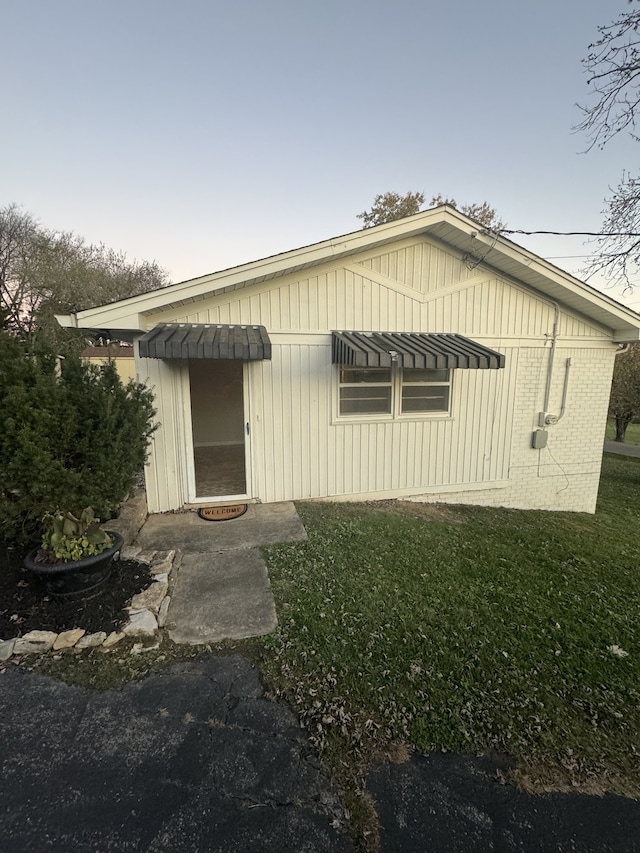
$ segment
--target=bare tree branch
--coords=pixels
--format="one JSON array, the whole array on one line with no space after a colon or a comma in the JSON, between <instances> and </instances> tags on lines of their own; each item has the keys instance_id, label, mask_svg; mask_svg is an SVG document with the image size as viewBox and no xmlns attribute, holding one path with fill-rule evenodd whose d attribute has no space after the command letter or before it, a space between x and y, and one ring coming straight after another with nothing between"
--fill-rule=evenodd
<instances>
[{"instance_id":1,"label":"bare tree branch","mask_svg":"<svg viewBox=\"0 0 640 853\"><path fill-rule=\"evenodd\" d=\"M624 292L631 291L640 271L640 239L638 235L640 231L640 179L624 173L620 184L615 188L607 202L602 230L603 234L594 241L596 247L584 272L587 277L600 273L606 275L613 285L621 286Z\"/></svg>"},{"instance_id":2,"label":"bare tree branch","mask_svg":"<svg viewBox=\"0 0 640 853\"><path fill-rule=\"evenodd\" d=\"M640 107L640 9L636 8L619 15L612 23L598 28L600 37L591 45L583 64L590 76L588 82L595 100L591 106L582 108L583 120L575 129L585 132L589 141L589 150L595 146L602 148L618 134L625 131L638 141L635 131ZM601 236L595 241L596 248L584 272L588 277L598 272L607 276L613 285L621 285L624 292L633 288L635 279L640 271L640 241L636 238L640 227L640 179L624 172L621 181L606 201L605 218ZM630 6L640 0L628 0Z\"/></svg>"},{"instance_id":3,"label":"bare tree branch","mask_svg":"<svg viewBox=\"0 0 640 853\"><path fill-rule=\"evenodd\" d=\"M640 9L622 14L611 24L598 27L600 38L589 47L589 52L582 62L589 76L588 84L592 86L592 94L596 97L593 106L581 107L584 119L575 129L585 132L590 141L589 148L596 146L602 148L614 136L624 130L635 131L637 110L640 104Z\"/></svg>"}]
</instances>

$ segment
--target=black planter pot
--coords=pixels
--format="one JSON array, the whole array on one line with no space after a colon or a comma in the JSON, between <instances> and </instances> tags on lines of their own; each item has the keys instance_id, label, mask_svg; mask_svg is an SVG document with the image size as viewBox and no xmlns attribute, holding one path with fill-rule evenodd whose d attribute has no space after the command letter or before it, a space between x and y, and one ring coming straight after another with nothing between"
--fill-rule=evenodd
<instances>
[{"instance_id":1,"label":"black planter pot","mask_svg":"<svg viewBox=\"0 0 640 853\"><path fill-rule=\"evenodd\" d=\"M125 542L118 532L106 531L113 540L113 545L99 554L85 557L79 560L49 564L35 561L39 549L35 549L23 560L23 565L42 579L47 594L59 600L75 600L92 598L100 593L108 582L112 561Z\"/></svg>"}]
</instances>

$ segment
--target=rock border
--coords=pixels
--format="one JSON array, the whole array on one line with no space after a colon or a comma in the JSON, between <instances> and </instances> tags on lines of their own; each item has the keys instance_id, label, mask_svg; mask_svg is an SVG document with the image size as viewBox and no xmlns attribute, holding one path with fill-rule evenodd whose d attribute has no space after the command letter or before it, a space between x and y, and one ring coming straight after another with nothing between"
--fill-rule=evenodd
<instances>
[{"instance_id":1,"label":"rock border","mask_svg":"<svg viewBox=\"0 0 640 853\"><path fill-rule=\"evenodd\" d=\"M120 630L111 632L108 636L105 631L88 634L85 629L77 628L57 633L49 631L33 630L20 637L0 642L0 663L8 661L12 657L73 649L79 651L89 648L100 648L106 652L126 637L154 638L165 625L176 573L182 561L182 553L178 550L144 552L139 546L124 545L116 559L136 561L148 565L153 578L149 587L132 597L126 609L129 615L128 621L122 625ZM143 643L135 643L131 650L131 654L137 654L148 648Z\"/></svg>"}]
</instances>

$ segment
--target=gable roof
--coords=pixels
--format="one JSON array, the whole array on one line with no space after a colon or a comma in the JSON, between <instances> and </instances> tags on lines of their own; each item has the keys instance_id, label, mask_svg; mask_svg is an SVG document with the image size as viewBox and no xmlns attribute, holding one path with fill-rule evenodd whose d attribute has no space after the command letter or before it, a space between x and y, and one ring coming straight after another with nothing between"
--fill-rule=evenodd
<instances>
[{"instance_id":1,"label":"gable roof","mask_svg":"<svg viewBox=\"0 0 640 853\"><path fill-rule=\"evenodd\" d=\"M475 265L525 284L545 297L566 307L611 330L613 341L640 340L640 315L608 296L506 238L482 229L480 225L448 205L442 205L410 217L344 235L125 299L56 318L64 326L93 329L107 329L125 339L128 334L145 331L153 325L150 315L162 310L201 300L226 288L245 287L383 246L401 239L423 236L436 241L444 248L462 255Z\"/></svg>"}]
</instances>

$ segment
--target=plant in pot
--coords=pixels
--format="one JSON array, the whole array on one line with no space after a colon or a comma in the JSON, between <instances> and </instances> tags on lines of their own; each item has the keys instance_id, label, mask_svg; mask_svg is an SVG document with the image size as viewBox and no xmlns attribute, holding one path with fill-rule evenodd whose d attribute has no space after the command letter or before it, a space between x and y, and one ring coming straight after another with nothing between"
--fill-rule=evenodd
<instances>
[{"instance_id":1,"label":"plant in pot","mask_svg":"<svg viewBox=\"0 0 640 853\"><path fill-rule=\"evenodd\" d=\"M91 507L86 507L78 517L68 511L45 515L44 523L45 528L41 546L33 550L24 560L24 566L42 579L46 592L53 597L66 600L84 599L93 597L101 592L108 580L113 558L123 547L123 538L116 532L103 530Z\"/></svg>"}]
</instances>

